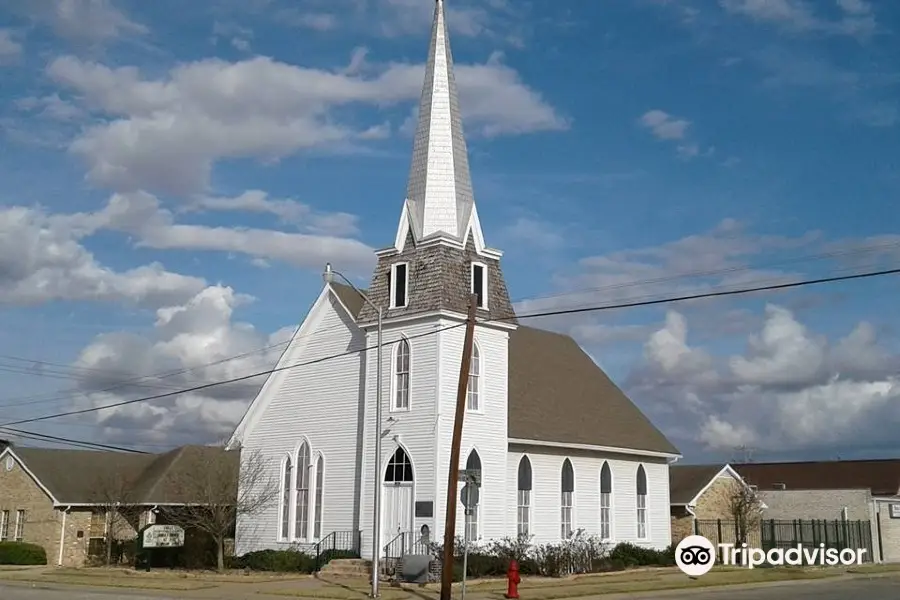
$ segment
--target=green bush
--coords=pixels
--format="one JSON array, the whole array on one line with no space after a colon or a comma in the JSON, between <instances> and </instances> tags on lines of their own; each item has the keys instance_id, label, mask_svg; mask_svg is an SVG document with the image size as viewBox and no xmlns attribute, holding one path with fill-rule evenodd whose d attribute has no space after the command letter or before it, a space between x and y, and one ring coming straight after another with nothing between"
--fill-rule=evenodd
<instances>
[{"instance_id":1,"label":"green bush","mask_svg":"<svg viewBox=\"0 0 900 600\"><path fill-rule=\"evenodd\" d=\"M315 568L315 557L296 550L273 550L272 549L251 552L239 557L235 557L229 561L232 568L245 568L255 571L280 572L293 572L312 573Z\"/></svg>"},{"instance_id":2,"label":"green bush","mask_svg":"<svg viewBox=\"0 0 900 600\"><path fill-rule=\"evenodd\" d=\"M634 544L623 542L614 547L609 555L609 560L619 562L626 567L653 566L671 566L675 564L674 555L674 544L662 551L638 546Z\"/></svg>"},{"instance_id":3,"label":"green bush","mask_svg":"<svg viewBox=\"0 0 900 600\"><path fill-rule=\"evenodd\" d=\"M47 565L47 558L45 549L39 545L23 542L0 542L0 564L7 565Z\"/></svg>"}]
</instances>

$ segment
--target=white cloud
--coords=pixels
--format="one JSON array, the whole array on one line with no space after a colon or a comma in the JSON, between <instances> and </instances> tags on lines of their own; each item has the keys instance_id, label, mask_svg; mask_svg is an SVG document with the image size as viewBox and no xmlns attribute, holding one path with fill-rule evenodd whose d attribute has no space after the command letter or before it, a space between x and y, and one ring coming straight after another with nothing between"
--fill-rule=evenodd
<instances>
[{"instance_id":1,"label":"white cloud","mask_svg":"<svg viewBox=\"0 0 900 600\"><path fill-rule=\"evenodd\" d=\"M12 0L18 3L16 7L36 20L50 26L58 36L75 41L83 41L91 43L97 43L113 39L147 34L148 30L145 26L132 20L123 12L114 6L110 0Z\"/></svg>"},{"instance_id":2,"label":"white cloud","mask_svg":"<svg viewBox=\"0 0 900 600\"><path fill-rule=\"evenodd\" d=\"M640 124L649 129L658 139L665 140L678 140L683 139L691 122L684 119L678 119L673 117L664 111L658 109L654 109L646 112L640 119Z\"/></svg>"},{"instance_id":3,"label":"white cloud","mask_svg":"<svg viewBox=\"0 0 900 600\"><path fill-rule=\"evenodd\" d=\"M78 94L86 107L113 120L90 127L70 147L87 162L89 180L122 191L146 190L182 194L205 191L214 162L219 159L249 157L273 160L307 148L343 148L364 142L383 129L383 123L362 125L340 122L331 109L354 105L389 106L419 99L423 76L423 65L391 64L371 77L292 66L263 56L235 63L214 59L178 65L163 79L144 79L134 67L112 68L65 55L50 63L47 74L58 84ZM457 72L468 127L488 135L515 134L566 127L565 121L532 90L520 81L515 71L493 58L485 65L459 65Z\"/></svg>"},{"instance_id":4,"label":"white cloud","mask_svg":"<svg viewBox=\"0 0 900 600\"><path fill-rule=\"evenodd\" d=\"M770 23L792 32L814 32L861 37L868 37L876 31L877 23L869 3L863 0L836 0L841 13L840 17L834 21L817 16L814 7L822 3L814 3L803 0L720 0L720 5L728 12L742 16L758 22Z\"/></svg>"},{"instance_id":5,"label":"white cloud","mask_svg":"<svg viewBox=\"0 0 900 600\"><path fill-rule=\"evenodd\" d=\"M33 305L58 300L85 300L107 302L121 302L150 307L182 301L194 294L205 286L204 280L169 272L157 263L119 272L99 264L92 254L79 243L80 239L94 230L94 217L87 215L52 216L41 210L21 207L0 210L0 304Z\"/></svg>"},{"instance_id":6,"label":"white cloud","mask_svg":"<svg viewBox=\"0 0 900 600\"><path fill-rule=\"evenodd\" d=\"M644 362L633 372L628 386L635 397L640 398L671 422L662 425L680 431L692 431L693 441L720 452L751 444L768 452L847 448L862 444L887 446L896 443L895 429L900 423L900 382L895 367L900 358L881 345L872 326L864 322L846 336L833 343L809 331L784 307L769 305L761 333L749 337L747 353L730 357L714 357L689 344L687 326L684 316L670 312L663 327L653 334L645 346Z\"/></svg>"},{"instance_id":7,"label":"white cloud","mask_svg":"<svg viewBox=\"0 0 900 600\"><path fill-rule=\"evenodd\" d=\"M15 62L20 56L22 52L22 45L14 39L11 30L0 28L0 64L5 64Z\"/></svg>"},{"instance_id":8,"label":"white cloud","mask_svg":"<svg viewBox=\"0 0 900 600\"><path fill-rule=\"evenodd\" d=\"M258 190L248 190L235 197L201 197L191 201L185 211L233 211L267 213L277 216L281 222L298 226L310 232L325 235L346 236L359 234L358 216L342 212L325 213L317 211L309 205L290 199L271 199L266 192Z\"/></svg>"},{"instance_id":9,"label":"white cloud","mask_svg":"<svg viewBox=\"0 0 900 600\"><path fill-rule=\"evenodd\" d=\"M247 300L228 287L212 286L202 290L184 303L158 309L155 330L149 337L122 332L97 336L81 353L74 364L81 376L76 404L78 408L107 405L127 399L193 387L204 383L231 379L259 372L272 367L293 333L293 328L283 328L270 335L258 331L251 324L234 321L234 310ZM259 377L239 383L91 413L83 417L96 424L106 439L128 441L132 446L139 442L196 443L217 441L230 433L265 378ZM136 381L141 375L167 373L165 379L149 378ZM147 386L153 384L168 388L148 391Z\"/></svg>"},{"instance_id":10,"label":"white cloud","mask_svg":"<svg viewBox=\"0 0 900 600\"><path fill-rule=\"evenodd\" d=\"M104 209L95 215L99 227L125 232L136 237L138 246L160 249L173 249L240 253L254 258L271 259L303 268L320 269L327 262L345 265L345 269L352 271L364 271L374 266L373 249L357 240L335 235L332 231L349 226L346 213L318 213L310 210L308 229L319 233L293 233L268 229L217 227L176 223L171 212L161 207L157 198L145 192L114 194ZM238 204L224 205L230 209L238 209ZM258 208L259 204L250 205L250 209ZM207 199L213 201L230 199Z\"/></svg>"},{"instance_id":11,"label":"white cloud","mask_svg":"<svg viewBox=\"0 0 900 600\"><path fill-rule=\"evenodd\" d=\"M689 130L692 122L682 118L677 118L664 111L657 109L653 109L644 113L638 121L639 125L648 131L659 140L670 142L676 142L676 152L679 157L685 160L690 160L701 155L708 156L715 152L712 147L702 150L699 143L688 139Z\"/></svg>"}]
</instances>

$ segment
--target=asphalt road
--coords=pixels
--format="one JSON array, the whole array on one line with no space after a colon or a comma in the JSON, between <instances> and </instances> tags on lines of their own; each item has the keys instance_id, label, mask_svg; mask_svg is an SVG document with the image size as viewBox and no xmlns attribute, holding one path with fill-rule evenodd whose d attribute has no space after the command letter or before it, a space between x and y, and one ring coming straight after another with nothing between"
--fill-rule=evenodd
<instances>
[{"instance_id":1,"label":"asphalt road","mask_svg":"<svg viewBox=\"0 0 900 600\"><path fill-rule=\"evenodd\" d=\"M807 582L773 586L763 586L753 589L721 588L707 591L699 590L663 592L649 595L643 594L631 596L615 595L616 600L624 598L663 598L667 600L847 600L851 598L863 598L867 600L897 600L900 596L900 577L879 577L866 579L860 578L851 580ZM89 590L78 587L45 587L7 586L0 583L0 599L7 600L195 600L197 595L183 596L177 592L149 595L144 592L121 589ZM232 596L221 600L236 600L242 596ZM254 599L261 600L265 596L253 595Z\"/></svg>"}]
</instances>

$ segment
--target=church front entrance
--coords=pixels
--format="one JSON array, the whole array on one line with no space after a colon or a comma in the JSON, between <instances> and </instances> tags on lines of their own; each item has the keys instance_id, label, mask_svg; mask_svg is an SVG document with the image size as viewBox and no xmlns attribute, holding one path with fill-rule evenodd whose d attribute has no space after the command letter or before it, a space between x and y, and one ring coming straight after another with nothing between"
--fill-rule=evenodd
<instances>
[{"instance_id":1,"label":"church front entrance","mask_svg":"<svg viewBox=\"0 0 900 600\"><path fill-rule=\"evenodd\" d=\"M398 556L405 552L412 543L414 520L414 478L412 465L407 454L402 447L398 447L387 466L384 479L384 486L382 498L382 552L390 556ZM392 547L386 549L387 544Z\"/></svg>"}]
</instances>

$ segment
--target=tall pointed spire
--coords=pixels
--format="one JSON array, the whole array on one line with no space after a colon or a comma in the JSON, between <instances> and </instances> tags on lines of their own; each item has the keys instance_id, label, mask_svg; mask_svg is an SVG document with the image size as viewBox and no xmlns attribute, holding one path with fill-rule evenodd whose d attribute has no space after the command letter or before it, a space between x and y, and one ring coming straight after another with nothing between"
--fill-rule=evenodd
<instances>
[{"instance_id":1,"label":"tall pointed spire","mask_svg":"<svg viewBox=\"0 0 900 600\"><path fill-rule=\"evenodd\" d=\"M429 52L419 110L406 198L411 230L416 240L442 233L463 242L474 204L472 185L458 99L443 0L436 0Z\"/></svg>"}]
</instances>

